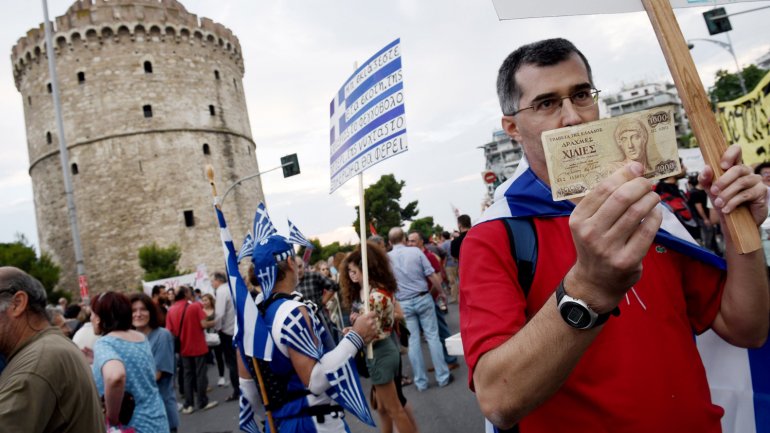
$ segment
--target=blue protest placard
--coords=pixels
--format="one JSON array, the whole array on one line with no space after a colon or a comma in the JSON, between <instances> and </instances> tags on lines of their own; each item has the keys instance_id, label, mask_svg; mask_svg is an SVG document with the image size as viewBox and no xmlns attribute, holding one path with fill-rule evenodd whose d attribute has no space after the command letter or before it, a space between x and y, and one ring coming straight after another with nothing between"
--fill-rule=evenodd
<instances>
[{"instance_id":1,"label":"blue protest placard","mask_svg":"<svg viewBox=\"0 0 770 433\"><path fill-rule=\"evenodd\" d=\"M334 191L352 177L360 173L377 163L408 150L405 119L403 82L400 39L397 39L380 50L365 62L345 81L330 104L330 193Z\"/></svg>"}]
</instances>

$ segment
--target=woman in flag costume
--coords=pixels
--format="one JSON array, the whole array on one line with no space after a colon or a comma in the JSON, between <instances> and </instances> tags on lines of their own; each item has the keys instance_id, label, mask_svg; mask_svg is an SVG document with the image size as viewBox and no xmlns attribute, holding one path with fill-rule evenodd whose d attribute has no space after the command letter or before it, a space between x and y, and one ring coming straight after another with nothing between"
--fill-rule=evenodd
<instances>
[{"instance_id":1,"label":"woman in flag costume","mask_svg":"<svg viewBox=\"0 0 770 433\"><path fill-rule=\"evenodd\" d=\"M269 422L266 431L295 432L349 432L344 419L344 410L351 412L367 424L374 425L353 360L356 353L375 337L376 329L372 313L362 316L335 348L323 345L324 330L315 314L316 306L306 301L295 289L298 279L297 265L294 259L294 244L310 244L290 221L291 234L288 238L278 235L263 204L259 204L252 235L248 235L241 248L238 259L250 257L254 265L254 272L263 291L255 300L250 296L238 271L235 250L220 208L216 209L220 225L230 283L237 314L237 325L235 341L241 354L255 359L258 368L253 371L261 383L263 399L273 425ZM248 432L257 431L253 418L247 415L252 408L241 399L241 429ZM243 395L255 395L245 389Z\"/></svg>"}]
</instances>

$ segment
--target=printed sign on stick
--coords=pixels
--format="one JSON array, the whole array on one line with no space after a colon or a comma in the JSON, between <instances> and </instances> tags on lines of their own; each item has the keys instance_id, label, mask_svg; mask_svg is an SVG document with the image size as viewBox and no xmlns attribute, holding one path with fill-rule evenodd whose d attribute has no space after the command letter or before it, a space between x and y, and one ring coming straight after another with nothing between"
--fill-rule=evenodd
<instances>
[{"instance_id":1,"label":"printed sign on stick","mask_svg":"<svg viewBox=\"0 0 770 433\"><path fill-rule=\"evenodd\" d=\"M407 145L400 39L397 39L383 48L364 63L349 77L337 93L330 106L331 127L330 132L330 175L331 179L330 194L352 177L362 172L373 165L407 150Z\"/></svg>"}]
</instances>

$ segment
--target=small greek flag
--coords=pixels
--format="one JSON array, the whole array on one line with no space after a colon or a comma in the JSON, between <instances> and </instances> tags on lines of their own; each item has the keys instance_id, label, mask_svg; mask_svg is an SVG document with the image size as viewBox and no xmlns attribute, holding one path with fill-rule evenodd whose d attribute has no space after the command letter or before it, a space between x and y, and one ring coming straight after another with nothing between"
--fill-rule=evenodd
<instances>
[{"instance_id":1,"label":"small greek flag","mask_svg":"<svg viewBox=\"0 0 770 433\"><path fill-rule=\"evenodd\" d=\"M289 241L294 244L300 245L312 249L314 248L313 244L308 240L290 220L288 220L288 225L290 230L289 237Z\"/></svg>"},{"instance_id":2,"label":"small greek flag","mask_svg":"<svg viewBox=\"0 0 770 433\"><path fill-rule=\"evenodd\" d=\"M242 432L249 433L260 433L257 423L254 418L254 413L252 408L249 402L242 393L239 402L240 407L239 410L239 427Z\"/></svg>"},{"instance_id":3,"label":"small greek flag","mask_svg":"<svg viewBox=\"0 0 770 433\"><path fill-rule=\"evenodd\" d=\"M248 356L264 358L272 356L273 342L265 328L257 328L256 324L259 317L256 301L251 297L238 269L237 257L234 245L222 211L215 207L217 217L219 225L231 298L235 306L236 316L236 326L234 340L236 345L242 353Z\"/></svg>"}]
</instances>

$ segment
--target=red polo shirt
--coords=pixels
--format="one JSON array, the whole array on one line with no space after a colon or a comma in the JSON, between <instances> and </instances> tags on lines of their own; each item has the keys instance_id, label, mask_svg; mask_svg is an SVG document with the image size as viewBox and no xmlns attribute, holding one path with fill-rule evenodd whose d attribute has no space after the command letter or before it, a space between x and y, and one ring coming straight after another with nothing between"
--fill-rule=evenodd
<instances>
[{"instance_id":1,"label":"red polo shirt","mask_svg":"<svg viewBox=\"0 0 770 433\"><path fill-rule=\"evenodd\" d=\"M206 315L202 308L201 304L197 302L189 303L183 299L175 302L169 310L166 319L166 328L176 337L180 337L181 343L181 356L188 357L201 356L206 354L209 350L205 341L204 330L200 322L206 319ZM187 308L183 319L182 316L187 304ZM180 333L180 323L182 328Z\"/></svg>"},{"instance_id":2,"label":"red polo shirt","mask_svg":"<svg viewBox=\"0 0 770 433\"><path fill-rule=\"evenodd\" d=\"M594 433L620 431L628 433L667 432L719 432L723 409L712 404L704 368L696 348L694 335L709 328L719 309L725 275L718 270L654 243L643 261L642 278L620 303L621 316L610 319L559 390L520 422L520 432L557 432ZM518 283L518 278L503 221L492 221L477 225L469 232L462 245L460 283L460 324L471 389L473 372L481 355L504 343L517 333L540 308L556 308L555 301L546 302L576 259L576 252L566 217L534 219L539 249L536 269L529 295L525 297Z\"/></svg>"}]
</instances>

